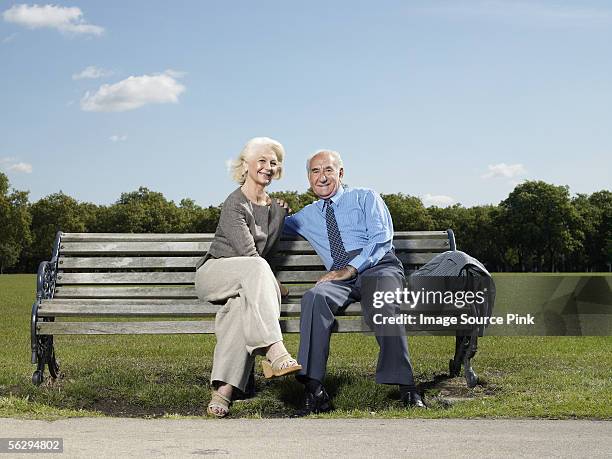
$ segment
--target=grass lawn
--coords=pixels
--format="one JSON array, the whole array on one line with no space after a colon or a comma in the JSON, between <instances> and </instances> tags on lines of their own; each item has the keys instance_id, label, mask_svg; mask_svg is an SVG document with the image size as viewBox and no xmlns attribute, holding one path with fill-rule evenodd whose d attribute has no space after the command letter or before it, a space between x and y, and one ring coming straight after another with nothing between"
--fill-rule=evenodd
<instances>
[{"instance_id":1,"label":"grass lawn","mask_svg":"<svg viewBox=\"0 0 612 459\"><path fill-rule=\"evenodd\" d=\"M336 410L320 417L389 417L454 418L499 417L577 418L612 419L612 337L484 337L479 344L479 350L473 362L482 383L475 388L467 389L463 378L447 379L448 363L454 348L454 338L421 336L409 338L410 350L418 384L424 390L430 410L406 410L401 407L397 387L375 385L374 380L377 346L373 337L356 334L333 335L326 385L334 397ZM50 419L69 416L202 416L211 392L208 383L215 336L194 335L142 336L56 336L56 350L64 378L36 388L30 381L34 366L30 362L29 320L35 289L35 275L1 275L0 283L0 416ZM263 379L261 368L257 367L258 398L234 404L231 412L233 417L281 417L290 415L301 403L302 387L291 378L271 382ZM286 341L291 352L297 353L298 335L286 335Z\"/></svg>"}]
</instances>

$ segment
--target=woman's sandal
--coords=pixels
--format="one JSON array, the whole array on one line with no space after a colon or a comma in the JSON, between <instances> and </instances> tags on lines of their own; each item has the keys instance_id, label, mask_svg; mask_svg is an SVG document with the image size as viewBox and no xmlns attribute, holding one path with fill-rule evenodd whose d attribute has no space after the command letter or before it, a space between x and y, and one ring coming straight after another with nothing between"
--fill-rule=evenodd
<instances>
[{"instance_id":1,"label":"woman's sandal","mask_svg":"<svg viewBox=\"0 0 612 459\"><path fill-rule=\"evenodd\" d=\"M262 365L265 378L270 378L283 376L295 373L301 370L302 366L298 364L296 360L292 358L289 353L285 353L271 362L265 358L262 362ZM290 364L292 362L295 364Z\"/></svg>"},{"instance_id":2,"label":"woman's sandal","mask_svg":"<svg viewBox=\"0 0 612 459\"><path fill-rule=\"evenodd\" d=\"M219 418L223 418L227 416L229 412L229 408L231 404L231 400L222 395L217 391L213 391L211 399L207 407L207 411L208 415L213 416Z\"/></svg>"}]
</instances>

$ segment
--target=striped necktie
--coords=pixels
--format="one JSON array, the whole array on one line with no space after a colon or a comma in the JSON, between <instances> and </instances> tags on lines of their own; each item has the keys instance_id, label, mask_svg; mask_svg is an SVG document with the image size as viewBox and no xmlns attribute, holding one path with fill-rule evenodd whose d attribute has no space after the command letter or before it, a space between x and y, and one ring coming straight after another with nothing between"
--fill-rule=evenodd
<instances>
[{"instance_id":1,"label":"striped necktie","mask_svg":"<svg viewBox=\"0 0 612 459\"><path fill-rule=\"evenodd\" d=\"M350 260L342 241L334 211L331 205L332 203L331 199L325 200L325 208L326 206L325 214L327 230L333 264L332 265L331 270L337 270L346 267Z\"/></svg>"}]
</instances>

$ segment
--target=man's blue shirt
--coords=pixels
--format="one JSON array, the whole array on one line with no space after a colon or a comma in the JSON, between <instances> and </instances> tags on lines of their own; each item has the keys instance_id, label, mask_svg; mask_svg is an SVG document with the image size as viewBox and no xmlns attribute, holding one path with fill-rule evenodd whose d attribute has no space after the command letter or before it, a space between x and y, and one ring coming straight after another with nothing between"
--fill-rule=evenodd
<instances>
[{"instance_id":1,"label":"man's blue shirt","mask_svg":"<svg viewBox=\"0 0 612 459\"><path fill-rule=\"evenodd\" d=\"M372 266L376 265L392 247L393 231L393 224L388 208L380 196L372 190L364 188L344 188L340 186L331 200L341 237L347 252L358 250L362 251L349 264L357 269L359 273ZM288 216L285 220L284 230L286 234L299 234L310 242L329 271L333 263L327 231L324 206L324 200L319 200L306 206L294 215Z\"/></svg>"}]
</instances>

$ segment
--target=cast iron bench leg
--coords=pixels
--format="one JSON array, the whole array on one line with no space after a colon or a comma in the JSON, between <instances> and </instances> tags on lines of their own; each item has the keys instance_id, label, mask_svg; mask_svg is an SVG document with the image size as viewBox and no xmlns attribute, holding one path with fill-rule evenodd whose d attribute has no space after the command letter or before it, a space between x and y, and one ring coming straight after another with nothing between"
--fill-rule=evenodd
<instances>
[{"instance_id":1,"label":"cast iron bench leg","mask_svg":"<svg viewBox=\"0 0 612 459\"><path fill-rule=\"evenodd\" d=\"M53 340L53 336L49 336L50 346L47 362L50 374L54 378L60 377L60 369L59 364L56 358Z\"/></svg>"},{"instance_id":2,"label":"cast iron bench leg","mask_svg":"<svg viewBox=\"0 0 612 459\"><path fill-rule=\"evenodd\" d=\"M49 373L52 378L57 379L60 375L60 368L56 358L54 349L53 336L49 335L40 335L42 336L37 336L36 357L37 368L32 376L32 382L36 385L40 385L44 378L44 371L46 365L49 369Z\"/></svg>"}]
</instances>

